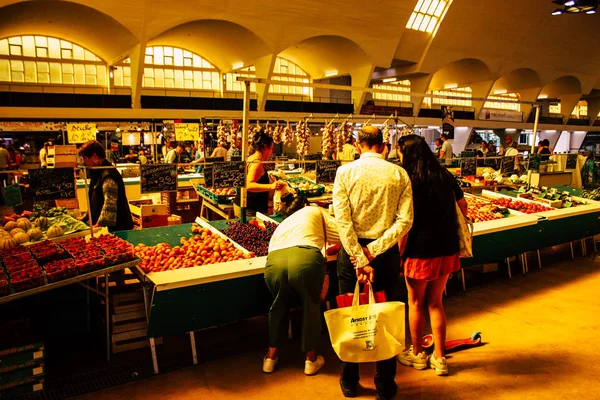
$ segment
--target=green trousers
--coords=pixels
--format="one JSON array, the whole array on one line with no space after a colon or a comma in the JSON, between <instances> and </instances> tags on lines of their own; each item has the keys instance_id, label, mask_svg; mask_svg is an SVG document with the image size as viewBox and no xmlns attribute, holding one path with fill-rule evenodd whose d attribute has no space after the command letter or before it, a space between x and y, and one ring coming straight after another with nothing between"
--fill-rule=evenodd
<instances>
[{"instance_id":1,"label":"green trousers","mask_svg":"<svg viewBox=\"0 0 600 400\"><path fill-rule=\"evenodd\" d=\"M325 272L325 259L319 249L309 246L297 246L290 248L274 251L268 254L265 272L265 281L274 298L274 301L269 312L269 347L280 348L287 338L290 306L290 300L296 293L301 298L303 310L303 321L301 345L303 353L317 349L321 333L320 294L324 280Z\"/></svg>"}]
</instances>

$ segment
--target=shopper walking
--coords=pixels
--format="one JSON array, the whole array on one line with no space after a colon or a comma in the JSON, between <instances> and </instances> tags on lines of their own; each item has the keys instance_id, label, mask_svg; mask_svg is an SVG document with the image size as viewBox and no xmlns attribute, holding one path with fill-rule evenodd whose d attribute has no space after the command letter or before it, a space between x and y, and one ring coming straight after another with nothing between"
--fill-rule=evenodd
<instances>
[{"instance_id":1,"label":"shopper walking","mask_svg":"<svg viewBox=\"0 0 600 400\"><path fill-rule=\"evenodd\" d=\"M133 223L128 201L122 176L117 170L106 158L106 153L104 148L98 141L88 141L79 150L80 157L86 167L113 167L111 168L93 169L89 170L90 184L89 188L90 208L91 219L94 226L101 227L108 227L109 232L133 229Z\"/></svg>"},{"instance_id":2,"label":"shopper walking","mask_svg":"<svg viewBox=\"0 0 600 400\"><path fill-rule=\"evenodd\" d=\"M449 274L460 270L458 226L455 202L457 202L463 214L467 216L467 205L462 192L455 179L435 158L426 142L420 136L410 135L399 140L402 163L411 179L414 208L414 222L408 236L403 255L404 274L408 291L409 317L412 346L397 356L401 364L419 369L426 369L428 364L440 375L448 375L448 368L444 352L444 346L446 339L446 317L442 302L442 296ZM434 354L428 358L421 348L425 321L425 306L429 311L435 346Z\"/></svg>"},{"instance_id":3,"label":"shopper walking","mask_svg":"<svg viewBox=\"0 0 600 400\"><path fill-rule=\"evenodd\" d=\"M404 169L383 159L382 155L384 148L382 131L376 127L368 126L360 131L358 139L358 150L360 157L357 161L341 166L337 171L333 191L333 204L342 245L337 260L337 270L340 294L353 292L358 278L363 281L367 279L372 280L374 291L384 290L388 300L395 300L398 285L400 268L400 256L397 243L411 228L413 217L412 194L409 177ZM396 363L395 359L377 362L375 380L378 398L383 399L392 398L396 392L397 388L395 383ZM345 397L356 397L359 380L359 364L342 362L340 385ZM357 266L355 269L350 257L355 257Z\"/></svg>"},{"instance_id":4,"label":"shopper walking","mask_svg":"<svg viewBox=\"0 0 600 400\"><path fill-rule=\"evenodd\" d=\"M306 199L289 194L281 200L286 203L283 213L288 216L276 229L270 241L265 271L265 281L274 298L269 314L269 348L267 356L263 360L263 372L272 373L277 365L279 349L287 338L287 332L292 296L300 296L303 316L301 346L306 356L304 372L307 375L315 375L325 363L324 357L316 355L321 335L321 316L320 303L326 268L324 250L326 243L339 244L336 220L322 208L309 206L305 207Z\"/></svg>"},{"instance_id":5,"label":"shopper walking","mask_svg":"<svg viewBox=\"0 0 600 400\"><path fill-rule=\"evenodd\" d=\"M42 149L40 151L39 155L39 159L41 164L41 168L44 169L48 167L47 161L48 149L50 145L50 143L49 142L45 142Z\"/></svg>"},{"instance_id":6,"label":"shopper walking","mask_svg":"<svg viewBox=\"0 0 600 400\"><path fill-rule=\"evenodd\" d=\"M242 138L238 137L236 137L235 141L231 145L228 151L227 152L227 156L226 161L232 161L232 157L233 158L241 157L242 147Z\"/></svg>"}]
</instances>

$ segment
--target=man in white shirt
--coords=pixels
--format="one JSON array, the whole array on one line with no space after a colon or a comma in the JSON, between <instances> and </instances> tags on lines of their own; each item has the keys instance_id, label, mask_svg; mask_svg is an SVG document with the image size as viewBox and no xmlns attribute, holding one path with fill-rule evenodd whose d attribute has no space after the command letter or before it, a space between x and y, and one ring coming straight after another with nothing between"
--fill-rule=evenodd
<instances>
[{"instance_id":1,"label":"man in white shirt","mask_svg":"<svg viewBox=\"0 0 600 400\"><path fill-rule=\"evenodd\" d=\"M225 149L224 144L223 142L219 142L218 145L213 151L211 155L211 159L212 158L222 157L224 161L227 157L227 149Z\"/></svg>"},{"instance_id":2,"label":"man in white shirt","mask_svg":"<svg viewBox=\"0 0 600 400\"><path fill-rule=\"evenodd\" d=\"M412 188L409 177L404 169L383 159L382 155L384 147L382 130L369 125L361 130L358 138L360 158L354 162L341 166L337 171L333 191L333 204L342 246L338 255L337 270L340 294L353 292L358 278L362 281L368 279L372 281L374 291L385 290L388 301L395 300L400 270L400 258L398 241L407 234L412 225L413 219ZM383 398L392 398L397 389L394 379L396 370L396 358L377 363L375 381L378 397ZM354 397L359 380L359 364L342 362L342 373L340 383L343 395L347 397ZM356 258L356 271L350 257Z\"/></svg>"},{"instance_id":3,"label":"man in white shirt","mask_svg":"<svg viewBox=\"0 0 600 400\"><path fill-rule=\"evenodd\" d=\"M171 142L169 148L169 150L166 155L164 163L165 163L169 164L178 162L179 157L178 149L180 146L175 144L177 142ZM173 148L174 144L177 148Z\"/></svg>"},{"instance_id":4,"label":"man in white shirt","mask_svg":"<svg viewBox=\"0 0 600 400\"><path fill-rule=\"evenodd\" d=\"M445 165L452 165L453 152L452 145L448 140L448 136L445 133L441 135L441 139L443 143L440 152L440 159L444 159L445 161Z\"/></svg>"}]
</instances>

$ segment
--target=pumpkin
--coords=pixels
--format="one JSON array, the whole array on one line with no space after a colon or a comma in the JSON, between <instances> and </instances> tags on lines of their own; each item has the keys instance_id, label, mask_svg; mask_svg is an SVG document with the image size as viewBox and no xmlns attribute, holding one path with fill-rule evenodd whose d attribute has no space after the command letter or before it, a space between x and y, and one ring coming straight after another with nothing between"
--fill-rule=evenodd
<instances>
[{"instance_id":1,"label":"pumpkin","mask_svg":"<svg viewBox=\"0 0 600 400\"><path fill-rule=\"evenodd\" d=\"M17 223L13 221L10 221L5 224L4 229L9 232L14 229L17 228L18 228Z\"/></svg>"},{"instance_id":2,"label":"pumpkin","mask_svg":"<svg viewBox=\"0 0 600 400\"><path fill-rule=\"evenodd\" d=\"M23 229L19 228L15 228L10 231L10 234L13 238L16 234L21 233L25 233L25 231Z\"/></svg>"},{"instance_id":3,"label":"pumpkin","mask_svg":"<svg viewBox=\"0 0 600 400\"><path fill-rule=\"evenodd\" d=\"M29 236L31 240L38 240L42 238L43 236L43 232L38 228L32 228L27 231L27 235Z\"/></svg>"},{"instance_id":4,"label":"pumpkin","mask_svg":"<svg viewBox=\"0 0 600 400\"><path fill-rule=\"evenodd\" d=\"M10 234L6 231L4 229L0 229L0 237L6 236L10 237Z\"/></svg>"},{"instance_id":5,"label":"pumpkin","mask_svg":"<svg viewBox=\"0 0 600 400\"><path fill-rule=\"evenodd\" d=\"M16 241L13 238L9 237L3 236L1 237L0 238L0 249L9 249L17 246L17 245Z\"/></svg>"},{"instance_id":6,"label":"pumpkin","mask_svg":"<svg viewBox=\"0 0 600 400\"><path fill-rule=\"evenodd\" d=\"M35 226L41 228L39 229L45 230L48 228L49 222L49 221L47 217L39 217L35 222Z\"/></svg>"},{"instance_id":7,"label":"pumpkin","mask_svg":"<svg viewBox=\"0 0 600 400\"><path fill-rule=\"evenodd\" d=\"M52 225L49 229L48 227L47 236L48 238L52 238L61 236L64 234L64 230L58 225Z\"/></svg>"},{"instance_id":8,"label":"pumpkin","mask_svg":"<svg viewBox=\"0 0 600 400\"><path fill-rule=\"evenodd\" d=\"M21 218L17 220L17 227L22 229L25 231L29 230L32 226L31 222L26 218Z\"/></svg>"},{"instance_id":9,"label":"pumpkin","mask_svg":"<svg viewBox=\"0 0 600 400\"><path fill-rule=\"evenodd\" d=\"M28 235L26 233L18 232L13 237L14 241L18 244L20 244L28 242L30 239Z\"/></svg>"}]
</instances>

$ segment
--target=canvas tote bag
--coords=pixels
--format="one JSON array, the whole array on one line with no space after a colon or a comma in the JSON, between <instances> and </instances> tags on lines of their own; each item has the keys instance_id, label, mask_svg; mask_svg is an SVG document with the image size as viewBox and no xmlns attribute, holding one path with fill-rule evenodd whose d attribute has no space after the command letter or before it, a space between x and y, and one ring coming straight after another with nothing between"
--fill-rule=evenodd
<instances>
[{"instance_id":1,"label":"canvas tote bag","mask_svg":"<svg viewBox=\"0 0 600 400\"><path fill-rule=\"evenodd\" d=\"M401 302L393 302L375 303L372 286L368 283L369 291L369 304L359 306L360 289L358 281L354 293L353 306L330 310L324 313L333 349L342 361L357 363L381 361L391 359L404 350L405 336L405 304Z\"/></svg>"},{"instance_id":2,"label":"canvas tote bag","mask_svg":"<svg viewBox=\"0 0 600 400\"><path fill-rule=\"evenodd\" d=\"M460 250L460 258L469 258L473 257L473 250L472 246L473 236L473 223L465 218L457 202L454 202L456 210L458 226L458 231Z\"/></svg>"}]
</instances>

